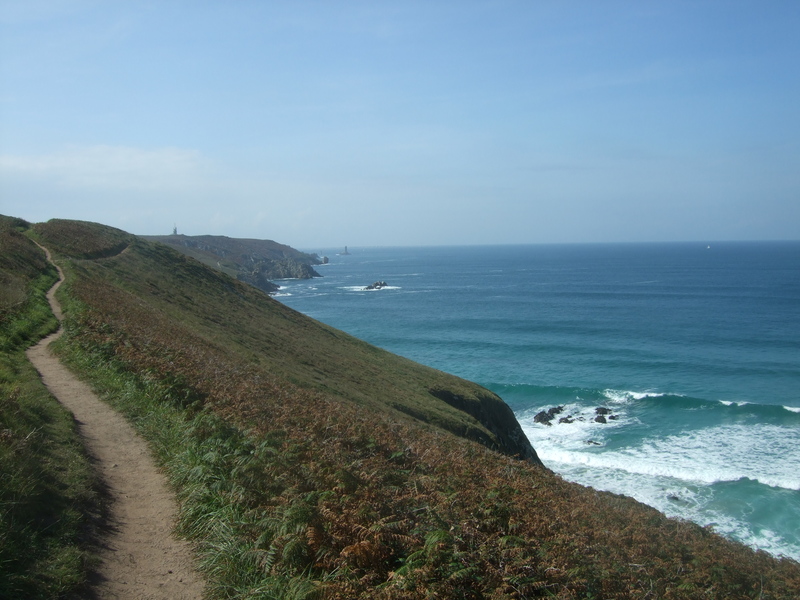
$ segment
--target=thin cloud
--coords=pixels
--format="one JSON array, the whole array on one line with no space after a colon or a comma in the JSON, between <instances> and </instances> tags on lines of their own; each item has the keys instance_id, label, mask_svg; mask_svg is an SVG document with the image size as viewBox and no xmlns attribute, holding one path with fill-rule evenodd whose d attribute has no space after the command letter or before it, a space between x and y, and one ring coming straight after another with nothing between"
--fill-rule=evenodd
<instances>
[{"instance_id":1,"label":"thin cloud","mask_svg":"<svg viewBox=\"0 0 800 600\"><path fill-rule=\"evenodd\" d=\"M123 191L161 190L199 186L206 178L211 162L196 151L178 148L145 149L123 146L96 145L81 147L73 147L51 154L31 156L0 155L0 173L5 177L46 179L64 187L75 188L105 189Z\"/></svg>"}]
</instances>

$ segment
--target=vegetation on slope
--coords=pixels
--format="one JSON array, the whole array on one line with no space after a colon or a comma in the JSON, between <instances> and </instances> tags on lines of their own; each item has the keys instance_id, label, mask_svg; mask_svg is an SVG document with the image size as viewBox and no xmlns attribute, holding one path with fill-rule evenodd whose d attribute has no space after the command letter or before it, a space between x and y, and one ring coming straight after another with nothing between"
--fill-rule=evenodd
<instances>
[{"instance_id":1,"label":"vegetation on slope","mask_svg":"<svg viewBox=\"0 0 800 600\"><path fill-rule=\"evenodd\" d=\"M0 598L50 598L65 597L81 589L91 560L87 550L91 516L99 508L92 471L76 432L72 416L49 395L24 353L25 349L56 328L57 324L46 301L46 292L56 280L56 272L46 261L43 252L21 233L29 227L24 221L0 216Z\"/></svg>"},{"instance_id":2,"label":"vegetation on slope","mask_svg":"<svg viewBox=\"0 0 800 600\"><path fill-rule=\"evenodd\" d=\"M499 453L490 448L510 448L513 442L452 405L483 415L495 399L481 388L390 355L295 313L252 289L164 248L131 238L123 251L112 241L123 234L80 223L58 221L36 226L37 235L55 252L68 275L60 297L68 320L59 351L149 437L176 487L181 503L180 532L194 540L214 598L536 598L794 598L800 589L800 565L748 549L694 525L670 519L630 499L570 484L535 464ZM79 242L63 248L57 240L85 238L86 249L105 248L104 258L88 259Z\"/></svg>"},{"instance_id":3,"label":"vegetation on slope","mask_svg":"<svg viewBox=\"0 0 800 600\"><path fill-rule=\"evenodd\" d=\"M109 331L104 344L115 344L116 352L142 369L164 371L191 383L197 395L217 397L217 401L237 402L238 388L249 385L266 390L280 387L317 390L375 410L397 412L478 441L504 452L538 460L509 408L496 395L472 383L417 364L377 348L306 317L250 287L206 267L162 245L148 243L130 236L124 252L118 244L124 233L113 229L105 247L91 224L54 220L35 229L53 252L72 257L75 249L61 247L59 239L89 239L88 246L118 250L117 256L104 260L66 262L62 267L72 277L66 288L93 309L83 324L93 331ZM216 375L207 371L209 364L225 380L224 389L214 388ZM492 415L484 424L478 419L483 415Z\"/></svg>"}]
</instances>

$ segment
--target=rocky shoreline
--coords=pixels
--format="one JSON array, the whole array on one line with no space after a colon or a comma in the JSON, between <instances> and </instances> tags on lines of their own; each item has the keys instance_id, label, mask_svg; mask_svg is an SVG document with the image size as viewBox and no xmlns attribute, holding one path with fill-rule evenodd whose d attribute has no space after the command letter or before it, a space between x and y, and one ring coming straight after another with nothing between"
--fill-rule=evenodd
<instances>
[{"instance_id":1,"label":"rocky shoreline","mask_svg":"<svg viewBox=\"0 0 800 600\"><path fill-rule=\"evenodd\" d=\"M564 412L564 405L556 406L541 411L534 416L534 422L550 426L552 426L556 416ZM609 421L617 420L618 416L614 414L612 410L606 407L600 406L595 409L595 417L593 421L598 423L605 424ZM571 413L566 416L558 419L557 424L569 424L578 421L585 421L586 417L574 417Z\"/></svg>"}]
</instances>

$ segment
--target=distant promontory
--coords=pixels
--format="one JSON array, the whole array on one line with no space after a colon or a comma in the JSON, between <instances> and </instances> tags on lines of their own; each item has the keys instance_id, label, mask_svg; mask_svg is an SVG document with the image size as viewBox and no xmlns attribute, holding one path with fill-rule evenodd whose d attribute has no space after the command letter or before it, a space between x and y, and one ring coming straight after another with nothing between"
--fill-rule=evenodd
<instances>
[{"instance_id":1,"label":"distant promontory","mask_svg":"<svg viewBox=\"0 0 800 600\"><path fill-rule=\"evenodd\" d=\"M280 288L272 281L282 279L308 279L321 276L312 266L325 263L318 255L304 253L286 245L271 240L243 239L209 235L191 236L174 234L163 236L140 236L146 239L167 244L205 264L252 285L269 293L273 293Z\"/></svg>"}]
</instances>

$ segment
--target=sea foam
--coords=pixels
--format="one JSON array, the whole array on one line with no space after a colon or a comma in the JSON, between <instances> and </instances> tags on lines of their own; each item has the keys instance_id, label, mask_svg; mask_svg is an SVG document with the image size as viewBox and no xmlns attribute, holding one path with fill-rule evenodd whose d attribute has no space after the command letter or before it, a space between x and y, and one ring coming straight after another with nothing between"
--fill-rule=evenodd
<instances>
[{"instance_id":1,"label":"sea foam","mask_svg":"<svg viewBox=\"0 0 800 600\"><path fill-rule=\"evenodd\" d=\"M800 491L800 474L797 469L800 459L800 430L772 425L722 425L668 436L645 438L628 447L604 450L587 443L607 433L602 425L585 423L573 428L557 426L550 428L524 420L523 427L544 463L551 462L554 470L559 471L558 465L580 465L600 469L608 469L655 477L668 477L684 481L704 484L748 478L769 486ZM624 426L624 421L617 426Z\"/></svg>"},{"instance_id":2,"label":"sea foam","mask_svg":"<svg viewBox=\"0 0 800 600\"><path fill-rule=\"evenodd\" d=\"M394 286L389 285L369 290L366 289L366 286L345 286L340 289L342 289L351 292L375 292L387 290L397 290L402 288L399 286Z\"/></svg>"},{"instance_id":3,"label":"sea foam","mask_svg":"<svg viewBox=\"0 0 800 600\"><path fill-rule=\"evenodd\" d=\"M656 392L640 392L620 390L607 389L603 391L603 395L610 401L622 404L632 401L641 400L647 398L656 398L665 396L668 394Z\"/></svg>"},{"instance_id":4,"label":"sea foam","mask_svg":"<svg viewBox=\"0 0 800 600\"><path fill-rule=\"evenodd\" d=\"M600 490L627 495L662 512L667 516L690 520L703 526L710 526L718 533L734 538L751 547L764 550L776 556L784 556L800 561L800 544L795 536L782 536L772 527L750 523L748 518L733 514L731 510L720 510L726 503L725 498L719 498L720 491L709 485L692 484L668 477L656 477L609 469L597 469L582 465L561 465L559 472L565 479ZM752 509L745 508L746 513Z\"/></svg>"}]
</instances>

